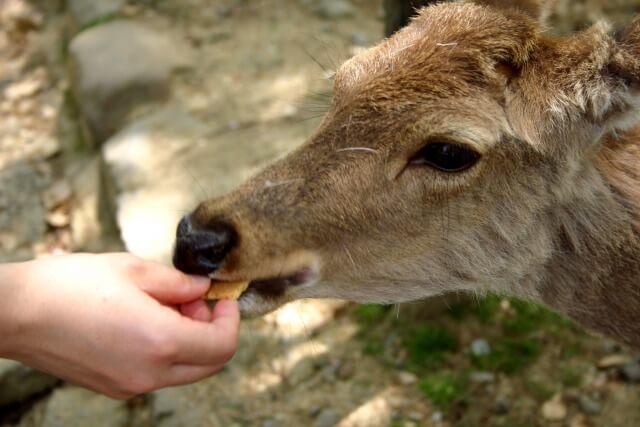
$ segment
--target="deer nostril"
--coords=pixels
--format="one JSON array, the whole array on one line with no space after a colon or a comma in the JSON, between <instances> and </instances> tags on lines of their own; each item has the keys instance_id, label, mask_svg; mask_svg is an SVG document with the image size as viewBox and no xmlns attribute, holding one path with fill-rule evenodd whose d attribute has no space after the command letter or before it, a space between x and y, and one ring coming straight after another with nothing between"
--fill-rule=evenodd
<instances>
[{"instance_id":1,"label":"deer nostril","mask_svg":"<svg viewBox=\"0 0 640 427\"><path fill-rule=\"evenodd\" d=\"M173 263L176 268L188 274L207 275L218 269L226 256L236 243L236 233L233 227L225 223L214 223L205 230L194 229L188 218L184 217L180 222L176 234L176 242L173 257Z\"/></svg>"}]
</instances>

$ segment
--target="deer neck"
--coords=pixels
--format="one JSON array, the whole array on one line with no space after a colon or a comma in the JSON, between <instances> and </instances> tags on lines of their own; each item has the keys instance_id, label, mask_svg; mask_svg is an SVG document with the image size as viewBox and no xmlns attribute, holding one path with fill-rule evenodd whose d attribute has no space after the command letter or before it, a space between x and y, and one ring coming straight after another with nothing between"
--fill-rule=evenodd
<instances>
[{"instance_id":1,"label":"deer neck","mask_svg":"<svg viewBox=\"0 0 640 427\"><path fill-rule=\"evenodd\" d=\"M573 200L553 213L551 221L556 238L554 252L538 286L539 294L543 301L553 307L562 311L583 325L615 337L640 349L640 127L617 137L607 137L596 163L596 185L592 180L584 183L589 192L588 196Z\"/></svg>"}]
</instances>

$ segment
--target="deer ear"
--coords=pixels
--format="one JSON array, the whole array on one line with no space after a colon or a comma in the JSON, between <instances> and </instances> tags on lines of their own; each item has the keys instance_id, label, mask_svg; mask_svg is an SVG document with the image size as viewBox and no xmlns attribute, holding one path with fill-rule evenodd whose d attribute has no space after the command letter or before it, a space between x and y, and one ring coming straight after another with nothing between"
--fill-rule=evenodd
<instances>
[{"instance_id":1,"label":"deer ear","mask_svg":"<svg viewBox=\"0 0 640 427\"><path fill-rule=\"evenodd\" d=\"M473 3L488 6L502 10L514 10L527 15L542 24L546 23L551 3L556 0L472 0Z\"/></svg>"}]
</instances>

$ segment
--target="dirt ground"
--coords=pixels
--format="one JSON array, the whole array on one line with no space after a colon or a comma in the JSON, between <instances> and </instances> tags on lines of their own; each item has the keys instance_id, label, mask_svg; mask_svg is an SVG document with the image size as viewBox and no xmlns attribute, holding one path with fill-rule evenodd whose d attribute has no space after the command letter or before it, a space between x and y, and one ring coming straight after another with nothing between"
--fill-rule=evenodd
<instances>
[{"instance_id":1,"label":"dirt ground","mask_svg":"<svg viewBox=\"0 0 640 427\"><path fill-rule=\"evenodd\" d=\"M624 379L616 365L598 368L606 357L617 356L631 360L637 355L537 307L502 298L458 304L453 297L447 310L436 309L428 302L387 307L359 306L344 303L307 301L291 304L265 318L244 322L238 354L221 374L204 382L131 401L132 425L156 425L155 410L160 395L176 404L180 418L171 425L252 426L509 426L627 427L640 425L640 387ZM317 2L310 0L149 0L130 3L126 15L187 41L194 59L192 68L175 77L176 101L210 126L211 139L234 137L250 151L247 129L258 129L280 144L293 147L314 131L330 96L331 82L327 79L340 62L383 37L383 11L376 0L350 0L355 14L342 19L325 19L315 9ZM60 139L60 111L67 85L52 35L46 31L61 20L56 8L39 5L45 22L26 39L3 31L0 40L0 106L0 173L26 161L43 181L33 191L44 191L61 171L57 170L65 145ZM640 1L560 1L551 19L562 32L570 32L607 14L617 21L628 21ZM68 251L68 226L50 227L35 245L41 253ZM9 425L37 425L40 402ZM204 182L195 175L193 191L215 191L215 182ZM24 94L8 97L6 88L22 82ZM543 408L564 409L564 415L552 420ZM489 353L474 351L488 343ZM293 127L296 137L282 139Z\"/></svg>"}]
</instances>

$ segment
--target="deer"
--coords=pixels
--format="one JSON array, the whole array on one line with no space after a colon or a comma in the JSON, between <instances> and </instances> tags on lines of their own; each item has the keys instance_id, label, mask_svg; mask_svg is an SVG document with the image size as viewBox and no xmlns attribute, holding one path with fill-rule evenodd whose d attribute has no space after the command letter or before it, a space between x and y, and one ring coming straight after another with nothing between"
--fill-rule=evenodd
<instances>
[{"instance_id":1,"label":"deer","mask_svg":"<svg viewBox=\"0 0 640 427\"><path fill-rule=\"evenodd\" d=\"M450 292L501 293L536 301L562 313L584 326L640 349L640 22L638 18L620 32L603 22L570 36L549 36L544 29L545 1L480 0L432 5L420 10L408 25L375 46L347 60L335 73L332 99L328 111L308 141L222 197L203 201L178 224L173 262L177 269L223 281L248 280L251 284L238 300L242 316L260 316L290 301L306 298L333 298L365 303L391 304L418 300Z\"/></svg>"}]
</instances>

